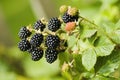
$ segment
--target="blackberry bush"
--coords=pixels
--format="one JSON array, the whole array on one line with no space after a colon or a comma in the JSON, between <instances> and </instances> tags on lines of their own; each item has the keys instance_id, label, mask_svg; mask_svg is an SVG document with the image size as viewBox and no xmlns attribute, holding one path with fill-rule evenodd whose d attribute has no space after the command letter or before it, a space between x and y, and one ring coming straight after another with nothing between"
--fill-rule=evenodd
<instances>
[{"instance_id":1,"label":"blackberry bush","mask_svg":"<svg viewBox=\"0 0 120 80\"><path fill-rule=\"evenodd\" d=\"M43 41L43 35L40 33L36 33L31 37L30 42L30 44L35 47L39 47Z\"/></svg>"},{"instance_id":2,"label":"blackberry bush","mask_svg":"<svg viewBox=\"0 0 120 80\"><path fill-rule=\"evenodd\" d=\"M55 49L47 48L45 52L45 57L47 62L51 64L52 63L55 61L56 61L58 53L59 52Z\"/></svg>"},{"instance_id":3,"label":"blackberry bush","mask_svg":"<svg viewBox=\"0 0 120 80\"><path fill-rule=\"evenodd\" d=\"M25 26L21 28L18 34L21 39L23 39L28 37L32 34L31 33Z\"/></svg>"},{"instance_id":4,"label":"blackberry bush","mask_svg":"<svg viewBox=\"0 0 120 80\"><path fill-rule=\"evenodd\" d=\"M32 59L33 61L37 61L41 59L43 56L43 50L38 48L34 48L31 53Z\"/></svg>"},{"instance_id":5,"label":"blackberry bush","mask_svg":"<svg viewBox=\"0 0 120 80\"><path fill-rule=\"evenodd\" d=\"M48 24L48 29L53 32L57 31L60 27L61 25L61 24L60 20L56 17L55 18L51 18Z\"/></svg>"},{"instance_id":6,"label":"blackberry bush","mask_svg":"<svg viewBox=\"0 0 120 80\"><path fill-rule=\"evenodd\" d=\"M40 33L36 33L35 27L33 30L32 28L32 30L35 35L33 35L29 43L28 38L20 41L18 45L21 51L26 51L26 50L31 54L32 58L32 60L37 61L42 58L43 54L44 51L45 53L45 57L47 62L51 64L52 63L56 61L58 56L59 56L60 65L62 74L68 80L115 80L119 80L118 72L117 70L120 64L120 47L119 49L120 41L120 20L118 20L115 16L119 17L118 16L119 13L115 14L111 13L111 11L119 12L115 6L115 4L111 5L112 2L109 2L111 0L106 0L110 3L105 9L103 4L102 8L104 10L100 10L101 15L97 13L96 12L97 16L96 15L91 18L96 17L98 16L103 17L96 20L98 21L94 21L100 25L95 24L93 20L93 22L79 15L80 14L78 10L78 9L70 7L71 6L64 6L60 9L62 17L63 20L58 21L60 20L57 18L51 18L47 25L49 30L46 29ZM108 15L102 15L106 12L110 14ZM61 30L57 31L60 27L61 24ZM45 39L46 40L42 40L44 35ZM40 44L44 41L44 43L40 46ZM39 49L41 46L43 50ZM102 0L102 4L105 1L103 0ZM107 20L108 16L110 18ZM117 23L110 22L113 21ZM58 38L57 34L58 35L60 36ZM39 30L36 31L39 32ZM116 75L117 72L117 77ZM65 76L68 75L67 77Z\"/></svg>"},{"instance_id":7,"label":"blackberry bush","mask_svg":"<svg viewBox=\"0 0 120 80\"><path fill-rule=\"evenodd\" d=\"M45 44L48 48L56 48L58 45L59 47L60 39L57 35L53 35L49 34L46 39Z\"/></svg>"},{"instance_id":8,"label":"blackberry bush","mask_svg":"<svg viewBox=\"0 0 120 80\"><path fill-rule=\"evenodd\" d=\"M44 25L41 20L39 20L34 24L34 28L35 30L39 30L43 31L45 27L45 23Z\"/></svg>"},{"instance_id":9,"label":"blackberry bush","mask_svg":"<svg viewBox=\"0 0 120 80\"><path fill-rule=\"evenodd\" d=\"M26 39L22 39L18 44L18 48L22 51L27 51L30 47L31 46L28 40Z\"/></svg>"},{"instance_id":10,"label":"blackberry bush","mask_svg":"<svg viewBox=\"0 0 120 80\"><path fill-rule=\"evenodd\" d=\"M62 19L64 22L64 23L73 22L78 20L78 15L73 16L68 14L67 12L63 14Z\"/></svg>"}]
</instances>

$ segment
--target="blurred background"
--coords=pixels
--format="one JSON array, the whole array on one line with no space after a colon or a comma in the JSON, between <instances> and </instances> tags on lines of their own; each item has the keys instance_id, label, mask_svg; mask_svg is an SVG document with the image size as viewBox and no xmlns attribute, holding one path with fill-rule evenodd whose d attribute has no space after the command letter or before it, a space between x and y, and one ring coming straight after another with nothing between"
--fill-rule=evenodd
<instances>
[{"instance_id":1,"label":"blurred background","mask_svg":"<svg viewBox=\"0 0 120 80\"><path fill-rule=\"evenodd\" d=\"M48 64L43 57L39 62L36 62L32 61L30 55L29 55L26 53L21 52L17 47L18 41L19 43L18 32L21 26L27 25L31 24L32 26L34 22L42 18L43 17L48 20L52 17L56 17L59 16L59 7L62 5L70 5L70 6L79 8L81 13L80 12L81 16L85 17L92 21L92 20L96 22L95 23L99 24L100 22L104 20L108 20L114 22L118 21L120 18L120 0L0 0L0 80L67 80L61 75L60 70L61 72L59 65L59 60L58 60L52 64ZM120 77L120 69L117 69L115 73L116 77Z\"/></svg>"}]
</instances>

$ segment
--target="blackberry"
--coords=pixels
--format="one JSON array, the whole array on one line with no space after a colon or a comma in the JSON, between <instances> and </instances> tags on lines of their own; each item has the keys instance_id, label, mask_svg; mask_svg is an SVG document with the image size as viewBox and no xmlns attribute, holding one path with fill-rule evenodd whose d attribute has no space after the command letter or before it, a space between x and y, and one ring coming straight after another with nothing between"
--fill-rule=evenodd
<instances>
[{"instance_id":1,"label":"blackberry","mask_svg":"<svg viewBox=\"0 0 120 80\"><path fill-rule=\"evenodd\" d=\"M66 23L76 21L78 20L78 15L73 16L68 14L67 12L63 14L62 18L65 24Z\"/></svg>"},{"instance_id":2,"label":"blackberry","mask_svg":"<svg viewBox=\"0 0 120 80\"><path fill-rule=\"evenodd\" d=\"M34 48L32 52L31 51L32 60L35 61L36 61L40 60L43 56L43 50L42 50L38 48Z\"/></svg>"},{"instance_id":3,"label":"blackberry","mask_svg":"<svg viewBox=\"0 0 120 80\"><path fill-rule=\"evenodd\" d=\"M37 30L41 29L39 30L43 31L45 27L45 23L44 25L39 19L34 25L34 29Z\"/></svg>"},{"instance_id":4,"label":"blackberry","mask_svg":"<svg viewBox=\"0 0 120 80\"><path fill-rule=\"evenodd\" d=\"M24 39L22 39L18 44L18 48L22 51L26 51L30 48L30 44L28 40Z\"/></svg>"},{"instance_id":5,"label":"blackberry","mask_svg":"<svg viewBox=\"0 0 120 80\"><path fill-rule=\"evenodd\" d=\"M25 26L21 28L18 34L18 36L22 39L24 39L30 36L32 34Z\"/></svg>"},{"instance_id":6,"label":"blackberry","mask_svg":"<svg viewBox=\"0 0 120 80\"><path fill-rule=\"evenodd\" d=\"M60 27L61 25L61 24L60 20L56 17L55 18L51 18L48 24L48 29L53 32L57 31Z\"/></svg>"},{"instance_id":7,"label":"blackberry","mask_svg":"<svg viewBox=\"0 0 120 80\"><path fill-rule=\"evenodd\" d=\"M46 39L45 44L48 48L56 48L58 45L59 47L60 39L57 35L53 35L49 34Z\"/></svg>"},{"instance_id":8,"label":"blackberry","mask_svg":"<svg viewBox=\"0 0 120 80\"><path fill-rule=\"evenodd\" d=\"M34 34L30 40L30 44L35 47L39 47L41 44L43 40L43 35L39 33L35 33L37 34Z\"/></svg>"},{"instance_id":9,"label":"blackberry","mask_svg":"<svg viewBox=\"0 0 120 80\"><path fill-rule=\"evenodd\" d=\"M45 57L47 62L50 63L54 63L52 62L56 61L58 52L56 49L53 49L47 48L45 52Z\"/></svg>"}]
</instances>

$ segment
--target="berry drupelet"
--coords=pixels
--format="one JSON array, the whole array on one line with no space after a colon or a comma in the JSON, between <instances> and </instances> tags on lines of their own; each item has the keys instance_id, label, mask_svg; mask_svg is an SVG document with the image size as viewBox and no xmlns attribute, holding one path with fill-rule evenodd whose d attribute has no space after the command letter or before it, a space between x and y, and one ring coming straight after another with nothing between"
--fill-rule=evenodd
<instances>
[{"instance_id":1,"label":"berry drupelet","mask_svg":"<svg viewBox=\"0 0 120 80\"><path fill-rule=\"evenodd\" d=\"M55 61L56 61L58 53L59 52L55 49L53 49L47 48L45 52L45 57L47 62L51 64L52 63Z\"/></svg>"},{"instance_id":2,"label":"berry drupelet","mask_svg":"<svg viewBox=\"0 0 120 80\"><path fill-rule=\"evenodd\" d=\"M18 48L22 51L27 51L30 47L31 46L28 40L24 39L22 39L18 44Z\"/></svg>"},{"instance_id":3,"label":"berry drupelet","mask_svg":"<svg viewBox=\"0 0 120 80\"><path fill-rule=\"evenodd\" d=\"M31 53L32 59L33 61L37 61L41 59L43 56L43 50L38 48L34 48L32 52Z\"/></svg>"},{"instance_id":4,"label":"berry drupelet","mask_svg":"<svg viewBox=\"0 0 120 80\"><path fill-rule=\"evenodd\" d=\"M63 14L62 18L64 22L64 23L73 22L78 20L78 15L73 16L68 14L67 12Z\"/></svg>"},{"instance_id":5,"label":"berry drupelet","mask_svg":"<svg viewBox=\"0 0 120 80\"><path fill-rule=\"evenodd\" d=\"M39 20L34 24L34 28L35 30L39 30L43 31L45 27L45 23L44 25L41 20Z\"/></svg>"},{"instance_id":6,"label":"berry drupelet","mask_svg":"<svg viewBox=\"0 0 120 80\"><path fill-rule=\"evenodd\" d=\"M30 36L32 34L25 26L21 28L18 34L18 36L22 39L24 39Z\"/></svg>"},{"instance_id":7,"label":"berry drupelet","mask_svg":"<svg viewBox=\"0 0 120 80\"><path fill-rule=\"evenodd\" d=\"M41 44L43 40L43 35L39 33L37 33L33 35L30 40L30 44L35 47L39 47Z\"/></svg>"},{"instance_id":8,"label":"berry drupelet","mask_svg":"<svg viewBox=\"0 0 120 80\"><path fill-rule=\"evenodd\" d=\"M59 47L60 39L57 35L53 35L49 34L46 39L45 44L48 48L56 48L58 45Z\"/></svg>"},{"instance_id":9,"label":"berry drupelet","mask_svg":"<svg viewBox=\"0 0 120 80\"><path fill-rule=\"evenodd\" d=\"M48 24L48 29L53 32L55 32L60 28L61 24L60 20L56 17L55 18L51 18Z\"/></svg>"}]
</instances>

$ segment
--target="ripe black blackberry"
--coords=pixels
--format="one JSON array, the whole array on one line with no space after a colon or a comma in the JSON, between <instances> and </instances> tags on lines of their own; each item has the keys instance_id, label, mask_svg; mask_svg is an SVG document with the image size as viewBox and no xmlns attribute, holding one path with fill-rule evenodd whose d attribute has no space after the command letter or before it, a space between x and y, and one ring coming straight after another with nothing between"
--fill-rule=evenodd
<instances>
[{"instance_id":1,"label":"ripe black blackberry","mask_svg":"<svg viewBox=\"0 0 120 80\"><path fill-rule=\"evenodd\" d=\"M57 35L53 35L49 34L46 39L45 44L48 48L56 48L58 45L59 47L60 39Z\"/></svg>"},{"instance_id":2,"label":"ripe black blackberry","mask_svg":"<svg viewBox=\"0 0 120 80\"><path fill-rule=\"evenodd\" d=\"M28 40L24 39L22 39L18 44L18 48L22 51L27 51L30 47L31 46Z\"/></svg>"},{"instance_id":3,"label":"ripe black blackberry","mask_svg":"<svg viewBox=\"0 0 120 80\"><path fill-rule=\"evenodd\" d=\"M34 29L37 30L41 29L39 30L43 31L45 27L45 23L44 25L39 19L34 25Z\"/></svg>"},{"instance_id":4,"label":"ripe black blackberry","mask_svg":"<svg viewBox=\"0 0 120 80\"><path fill-rule=\"evenodd\" d=\"M68 14L67 12L63 14L62 18L65 24L66 23L76 21L78 20L78 15L73 16Z\"/></svg>"},{"instance_id":5,"label":"ripe black blackberry","mask_svg":"<svg viewBox=\"0 0 120 80\"><path fill-rule=\"evenodd\" d=\"M35 47L39 47L41 44L43 40L43 35L39 33L35 33L30 40L30 44Z\"/></svg>"},{"instance_id":6,"label":"ripe black blackberry","mask_svg":"<svg viewBox=\"0 0 120 80\"><path fill-rule=\"evenodd\" d=\"M32 52L31 53L32 59L33 61L37 61L41 59L43 56L43 50L38 48L34 48Z\"/></svg>"},{"instance_id":7,"label":"ripe black blackberry","mask_svg":"<svg viewBox=\"0 0 120 80\"><path fill-rule=\"evenodd\" d=\"M47 48L45 52L45 57L47 62L51 64L52 63L55 61L56 61L58 53L59 52L55 49Z\"/></svg>"},{"instance_id":8,"label":"ripe black blackberry","mask_svg":"<svg viewBox=\"0 0 120 80\"><path fill-rule=\"evenodd\" d=\"M21 28L18 34L18 36L22 39L24 39L30 36L32 34L25 26Z\"/></svg>"},{"instance_id":9,"label":"ripe black blackberry","mask_svg":"<svg viewBox=\"0 0 120 80\"><path fill-rule=\"evenodd\" d=\"M48 29L53 32L57 31L60 27L61 25L61 24L60 20L56 17L55 18L51 18L48 24Z\"/></svg>"}]
</instances>

